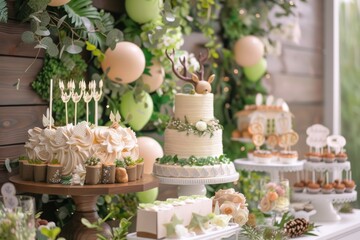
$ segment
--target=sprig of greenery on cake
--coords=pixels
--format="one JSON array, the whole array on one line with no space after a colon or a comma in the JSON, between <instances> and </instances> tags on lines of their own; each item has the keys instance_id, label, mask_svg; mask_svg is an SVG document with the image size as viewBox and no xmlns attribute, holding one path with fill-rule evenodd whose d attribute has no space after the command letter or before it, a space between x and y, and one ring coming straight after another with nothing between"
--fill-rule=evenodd
<instances>
[{"instance_id":1,"label":"sprig of greenery on cake","mask_svg":"<svg viewBox=\"0 0 360 240\"><path fill-rule=\"evenodd\" d=\"M228 159L225 155L221 155L218 157L211 157L213 156L205 157L199 157L193 156L193 155L188 158L180 158L176 155L166 155L161 158L159 158L155 161L160 164L176 165L185 166L210 166L220 164L227 164L231 162L229 158Z\"/></svg>"},{"instance_id":2,"label":"sprig of greenery on cake","mask_svg":"<svg viewBox=\"0 0 360 240\"><path fill-rule=\"evenodd\" d=\"M95 157L91 157L89 158L85 161L85 165L88 166L95 166L99 164L100 163L100 159Z\"/></svg>"},{"instance_id":3,"label":"sprig of greenery on cake","mask_svg":"<svg viewBox=\"0 0 360 240\"><path fill-rule=\"evenodd\" d=\"M197 122L194 124L190 123L185 116L185 122L184 122L179 119L172 119L169 123L167 127L169 129L174 129L179 131L180 132L185 132L188 134L186 135L193 134L199 136L203 136L209 133L211 138L214 134L214 132L220 129L223 129L223 127L219 122L217 119L213 119L207 122L201 120Z\"/></svg>"}]
</instances>

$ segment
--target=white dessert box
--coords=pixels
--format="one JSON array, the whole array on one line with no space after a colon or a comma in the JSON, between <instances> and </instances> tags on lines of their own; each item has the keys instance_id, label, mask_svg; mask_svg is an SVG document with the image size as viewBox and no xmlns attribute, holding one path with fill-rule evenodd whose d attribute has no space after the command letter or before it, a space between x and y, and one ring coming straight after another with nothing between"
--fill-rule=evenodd
<instances>
[{"instance_id":1,"label":"white dessert box","mask_svg":"<svg viewBox=\"0 0 360 240\"><path fill-rule=\"evenodd\" d=\"M205 197L201 197L199 198L190 198L183 200L175 199L173 203L165 203L153 206L148 208L138 209L137 214L137 220L136 231L138 237L142 237L156 239L161 239L166 237L166 228L163 224L170 223L173 216L176 215L178 219L182 220L185 227L190 223L193 213L196 213L205 216L212 213L212 200Z\"/></svg>"}]
</instances>

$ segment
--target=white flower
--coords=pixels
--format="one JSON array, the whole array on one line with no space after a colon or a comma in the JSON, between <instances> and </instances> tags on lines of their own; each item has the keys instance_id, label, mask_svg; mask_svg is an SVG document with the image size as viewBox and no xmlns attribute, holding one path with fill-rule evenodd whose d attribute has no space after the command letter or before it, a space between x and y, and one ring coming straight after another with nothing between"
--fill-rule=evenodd
<instances>
[{"instance_id":1,"label":"white flower","mask_svg":"<svg viewBox=\"0 0 360 240\"><path fill-rule=\"evenodd\" d=\"M177 237L180 238L187 237L189 233L188 229L183 225L179 224L178 223L175 227L175 232Z\"/></svg>"},{"instance_id":2,"label":"white flower","mask_svg":"<svg viewBox=\"0 0 360 240\"><path fill-rule=\"evenodd\" d=\"M274 211L281 212L283 212L288 211L290 203L289 200L289 198L285 197L280 197L276 200L275 204Z\"/></svg>"},{"instance_id":3,"label":"white flower","mask_svg":"<svg viewBox=\"0 0 360 240\"><path fill-rule=\"evenodd\" d=\"M230 221L232 217L231 215L221 214L219 215L215 215L211 221L211 223L219 227L224 227L228 226L229 222Z\"/></svg>"},{"instance_id":4,"label":"white flower","mask_svg":"<svg viewBox=\"0 0 360 240\"><path fill-rule=\"evenodd\" d=\"M207 128L207 123L203 121L198 121L195 126L197 130L201 131L205 131Z\"/></svg>"},{"instance_id":5,"label":"white flower","mask_svg":"<svg viewBox=\"0 0 360 240\"><path fill-rule=\"evenodd\" d=\"M235 215L237 211L237 207L235 203L229 201L225 201L220 207L220 210L221 214L231 215L233 216Z\"/></svg>"},{"instance_id":6,"label":"white flower","mask_svg":"<svg viewBox=\"0 0 360 240\"><path fill-rule=\"evenodd\" d=\"M249 213L248 209L246 207L245 209L239 208L234 217L234 222L235 222L241 226L243 226L248 221L248 217Z\"/></svg>"}]
</instances>

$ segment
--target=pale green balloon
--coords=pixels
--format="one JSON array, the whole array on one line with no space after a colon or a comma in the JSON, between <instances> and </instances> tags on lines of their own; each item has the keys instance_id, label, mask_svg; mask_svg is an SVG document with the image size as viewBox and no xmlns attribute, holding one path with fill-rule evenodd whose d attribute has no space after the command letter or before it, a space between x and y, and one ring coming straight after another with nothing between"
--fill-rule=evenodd
<instances>
[{"instance_id":1,"label":"pale green balloon","mask_svg":"<svg viewBox=\"0 0 360 240\"><path fill-rule=\"evenodd\" d=\"M248 79L254 82L258 81L265 73L267 69L267 62L263 57L258 63L252 66L248 67L244 67L244 73L247 78Z\"/></svg>"},{"instance_id":2,"label":"pale green balloon","mask_svg":"<svg viewBox=\"0 0 360 240\"><path fill-rule=\"evenodd\" d=\"M120 108L120 112L122 116L125 120L129 120L129 124L133 130L138 131L142 129L149 121L153 111L153 102L151 96L145 92L141 93L145 95L143 97L140 102L136 102L134 98L133 91L127 91L121 98ZM130 120L129 118L130 115Z\"/></svg>"},{"instance_id":3,"label":"pale green balloon","mask_svg":"<svg viewBox=\"0 0 360 240\"><path fill-rule=\"evenodd\" d=\"M163 1L161 0L126 0L125 5L126 11L130 18L136 22L142 24L153 20L157 18L160 14L161 8L162 10Z\"/></svg>"},{"instance_id":4,"label":"pale green balloon","mask_svg":"<svg viewBox=\"0 0 360 240\"><path fill-rule=\"evenodd\" d=\"M158 193L158 188L154 188L149 190L141 192L137 192L136 195L139 200L140 203L152 203L157 199Z\"/></svg>"}]
</instances>

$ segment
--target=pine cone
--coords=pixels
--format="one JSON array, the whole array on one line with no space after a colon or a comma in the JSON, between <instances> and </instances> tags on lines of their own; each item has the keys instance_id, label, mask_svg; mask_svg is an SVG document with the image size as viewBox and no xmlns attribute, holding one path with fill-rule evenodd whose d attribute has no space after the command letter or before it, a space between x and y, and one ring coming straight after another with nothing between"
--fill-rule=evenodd
<instances>
[{"instance_id":1,"label":"pine cone","mask_svg":"<svg viewBox=\"0 0 360 240\"><path fill-rule=\"evenodd\" d=\"M305 233L310 223L303 218L297 218L292 220L291 220L284 225L284 229L286 234L291 238L300 236L304 233Z\"/></svg>"}]
</instances>

